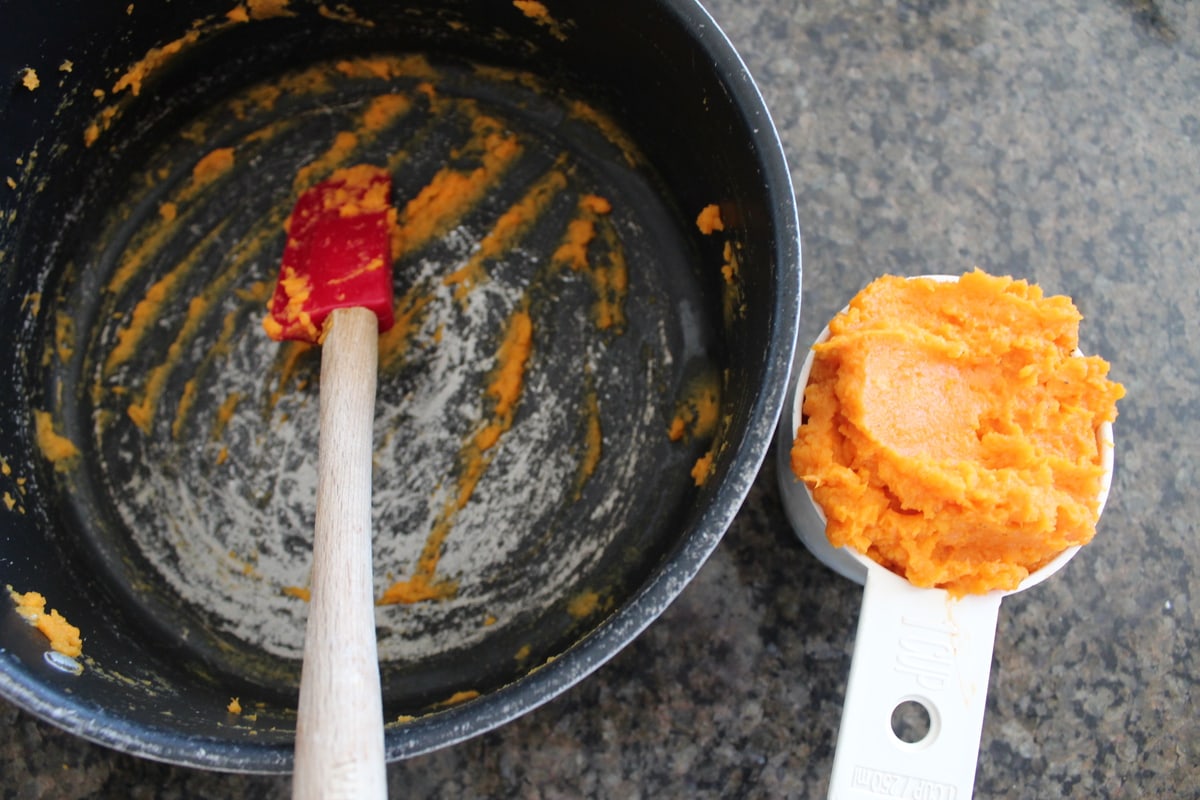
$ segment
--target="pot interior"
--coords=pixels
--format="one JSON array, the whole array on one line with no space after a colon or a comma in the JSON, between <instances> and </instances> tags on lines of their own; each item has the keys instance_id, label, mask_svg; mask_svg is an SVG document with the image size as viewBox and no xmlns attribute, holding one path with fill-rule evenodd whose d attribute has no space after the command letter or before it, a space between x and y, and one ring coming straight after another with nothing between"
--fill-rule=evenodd
<instances>
[{"instance_id":1,"label":"pot interior","mask_svg":"<svg viewBox=\"0 0 1200 800\"><path fill-rule=\"evenodd\" d=\"M559 18L537 4L443 3L338 7L259 2L237 7L193 2L123 16L86 6L87 24L68 28L54 114L47 96L12 94L5 115L24 122L22 189L3 233L5 327L12 343L0 377L14 386L0 442L10 509L0 516L8 585L41 593L84 633L84 654L74 663L43 657L45 641L12 614L2 621L14 699L84 734L148 756L227 769L284 770L290 762L314 508L320 349L270 341L260 327L284 242L283 225L298 193L339 167L368 161L392 172L398 223L393 245L397 325L382 338L374 454L375 590L389 756L412 754L454 739L445 720L471 719L471 708L507 694L513 711L482 710L471 734L542 701L614 653L681 588L725 529L766 446L779 399L760 390L774 363L789 359L795 319L779 319L799 264L779 263L795 231L777 230L780 198L765 192L756 138L722 67L694 36L705 17L688 4L635 5L647 24L632 30L615 6ZM725 227L704 235L694 221L706 204L719 204ZM573 673L537 688L537 676L566 656ZM89 712L105 730L87 730Z\"/></svg>"}]
</instances>

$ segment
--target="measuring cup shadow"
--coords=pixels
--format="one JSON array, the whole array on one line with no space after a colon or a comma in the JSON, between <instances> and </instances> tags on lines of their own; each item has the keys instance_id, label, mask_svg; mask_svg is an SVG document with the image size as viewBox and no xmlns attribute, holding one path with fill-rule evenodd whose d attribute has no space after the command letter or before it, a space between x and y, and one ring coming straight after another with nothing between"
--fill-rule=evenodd
<instances>
[{"instance_id":1,"label":"measuring cup shadow","mask_svg":"<svg viewBox=\"0 0 1200 800\"><path fill-rule=\"evenodd\" d=\"M1000 602L1005 596L1033 587L1062 569L1081 548L1072 546L1029 575L1015 589L955 598L939 588L920 588L851 548L834 548L825 536L825 518L806 485L791 472L790 448L802 419L803 394L814 361L810 347L789 389L775 445L780 497L790 524L808 550L834 572L865 586L828 794L830 798L876 797L880 794L961 800L972 795ZM1111 486L1114 464L1112 423L1103 423L1096 432L1104 471L1096 516L1103 511ZM824 342L831 335L827 325L813 344ZM954 276L930 276L940 280L954 280Z\"/></svg>"}]
</instances>

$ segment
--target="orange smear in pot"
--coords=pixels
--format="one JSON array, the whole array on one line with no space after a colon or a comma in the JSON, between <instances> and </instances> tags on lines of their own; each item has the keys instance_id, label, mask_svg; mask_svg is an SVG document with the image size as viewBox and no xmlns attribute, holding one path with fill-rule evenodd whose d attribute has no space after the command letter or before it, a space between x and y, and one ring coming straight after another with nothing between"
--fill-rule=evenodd
<instances>
[{"instance_id":1,"label":"orange smear in pot","mask_svg":"<svg viewBox=\"0 0 1200 800\"><path fill-rule=\"evenodd\" d=\"M1097 428L1114 418L1123 387L1107 379L1108 364L1099 358L1076 355L1080 314L1068 297L1049 297L1023 281L993 277L977 270L952 283L885 276L869 285L831 323L829 341L815 346L814 362L804 398L803 417L791 454L793 472L807 483L827 519L827 536L834 547L851 546L921 587L943 587L956 596L1011 588L1068 547L1085 544L1094 537L1103 474Z\"/></svg>"},{"instance_id":2,"label":"orange smear in pot","mask_svg":"<svg viewBox=\"0 0 1200 800\"><path fill-rule=\"evenodd\" d=\"M35 626L49 641L51 648L63 655L72 658L78 657L82 652L82 642L79 628L69 623L56 609L46 610L46 598L37 592L18 593L8 586L11 598L16 606L16 611L27 621Z\"/></svg>"},{"instance_id":3,"label":"orange smear in pot","mask_svg":"<svg viewBox=\"0 0 1200 800\"><path fill-rule=\"evenodd\" d=\"M491 462L493 450L503 435L512 428L524 385L524 377L533 346L533 330L532 319L527 308L518 308L510 317L505 335L496 355L496 365L485 395L494 402L490 415L464 445L459 457L461 468L453 491L446 501L418 559L413 575L407 579L394 582L377 602L381 605L408 604L430 600L443 600L455 596L458 588L458 580L437 578L437 569L446 539L460 510L466 506Z\"/></svg>"},{"instance_id":4,"label":"orange smear in pot","mask_svg":"<svg viewBox=\"0 0 1200 800\"><path fill-rule=\"evenodd\" d=\"M56 470L63 471L71 461L79 456L80 452L76 445L69 439L54 430L53 420L49 412L41 410L34 411L37 443L44 457L54 465Z\"/></svg>"}]
</instances>

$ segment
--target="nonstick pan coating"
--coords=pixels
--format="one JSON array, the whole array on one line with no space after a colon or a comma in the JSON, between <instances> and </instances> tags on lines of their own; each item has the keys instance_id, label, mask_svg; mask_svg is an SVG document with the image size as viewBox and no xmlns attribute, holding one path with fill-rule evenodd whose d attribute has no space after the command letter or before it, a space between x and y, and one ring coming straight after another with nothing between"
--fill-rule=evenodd
<instances>
[{"instance_id":1,"label":"nonstick pan coating","mask_svg":"<svg viewBox=\"0 0 1200 800\"><path fill-rule=\"evenodd\" d=\"M81 672L67 675L38 666L36 637L17 629L9 696L75 731L146 756L227 769L280 770L289 764L313 518L319 350L269 341L260 325L283 245L283 223L299 191L348 163L377 163L392 172L399 220L393 246L398 325L382 341L374 477L376 598L389 757L418 753L491 727L548 699L612 655L677 595L725 530L769 441L795 336L799 265L787 172L743 116L762 112L745 85L721 85L736 57L699 69L679 66L671 48L695 48L689 25L712 37L711 21L688 2L649 8L654 46L628 41L626 70L645 60L647 83L693 77L701 103L683 103L675 119L649 119L633 88L595 63L620 27L606 14L530 18L513 9L466 2L373 15L368 7L331 14L297 5L257 20L192 8L195 25L176 9L148 50L126 34L132 68L102 76L127 87L73 116L79 97L64 102L79 137L42 164L43 189L20 210L53 220L53 226L10 225L6 235L22 258L5 257L5 323L19 343L3 367L15 387L0 446L7 472L21 477L16 510L2 517L13 588L42 591L85 631ZM706 204L717 204L727 225L704 234L694 220ZM200 31L165 57L143 58L178 30ZM79 716L89 704L102 710L86 725ZM17 542L32 528L42 549Z\"/></svg>"}]
</instances>

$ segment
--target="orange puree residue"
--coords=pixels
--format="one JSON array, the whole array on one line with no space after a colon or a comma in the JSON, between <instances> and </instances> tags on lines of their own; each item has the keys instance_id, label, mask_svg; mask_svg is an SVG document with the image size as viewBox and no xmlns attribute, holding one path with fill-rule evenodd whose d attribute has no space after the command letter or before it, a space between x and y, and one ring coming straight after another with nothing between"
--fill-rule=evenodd
<instances>
[{"instance_id":1,"label":"orange puree residue","mask_svg":"<svg viewBox=\"0 0 1200 800\"><path fill-rule=\"evenodd\" d=\"M448 230L485 195L522 151L517 137L507 132L499 121L484 114L472 118L472 138L456 156L478 157L479 165L467 171L447 166L437 172L429 183L409 201L399 215L398 222L393 234L392 249L393 259L412 252Z\"/></svg>"},{"instance_id":2,"label":"orange puree residue","mask_svg":"<svg viewBox=\"0 0 1200 800\"><path fill-rule=\"evenodd\" d=\"M335 135L334 140L325 153L298 170L293 182L294 191L300 192L310 187L327 175L337 166L345 162L359 145L359 138L355 133L348 131L340 131Z\"/></svg>"},{"instance_id":3,"label":"orange puree residue","mask_svg":"<svg viewBox=\"0 0 1200 800\"><path fill-rule=\"evenodd\" d=\"M581 498L583 488L595 472L603 454L603 432L600 415L599 400L592 375L590 371L586 373L587 383L584 404L585 419L584 448L574 485L573 496L577 499Z\"/></svg>"},{"instance_id":4,"label":"orange puree residue","mask_svg":"<svg viewBox=\"0 0 1200 800\"><path fill-rule=\"evenodd\" d=\"M602 604L600 595L596 592L592 590L584 590L570 599L567 606L568 614L575 619L583 619L593 614Z\"/></svg>"},{"instance_id":5,"label":"orange puree residue","mask_svg":"<svg viewBox=\"0 0 1200 800\"><path fill-rule=\"evenodd\" d=\"M318 13L323 17L342 23L358 25L367 28L371 28L375 27L375 22L360 16L346 4L340 2L336 7L332 8L322 3L317 8Z\"/></svg>"},{"instance_id":6,"label":"orange puree residue","mask_svg":"<svg viewBox=\"0 0 1200 800\"><path fill-rule=\"evenodd\" d=\"M233 416L242 398L241 394L237 392L231 392L219 406L211 431L210 438L214 441L219 440L222 436L226 427Z\"/></svg>"},{"instance_id":7,"label":"orange puree residue","mask_svg":"<svg viewBox=\"0 0 1200 800\"><path fill-rule=\"evenodd\" d=\"M409 111L412 106L412 101L408 96L400 94L385 94L373 98L362 114L362 121L364 130L371 133L377 133L385 129Z\"/></svg>"},{"instance_id":8,"label":"orange puree residue","mask_svg":"<svg viewBox=\"0 0 1200 800\"><path fill-rule=\"evenodd\" d=\"M475 699L480 696L480 692L476 690L462 690L454 693L447 699L434 704L432 708L444 708L453 706Z\"/></svg>"},{"instance_id":9,"label":"orange puree residue","mask_svg":"<svg viewBox=\"0 0 1200 800\"><path fill-rule=\"evenodd\" d=\"M466 506L491 462L492 450L513 424L516 410L523 388L525 370L532 351L532 320L527 308L518 308L511 316L496 356L496 366L485 394L493 403L490 415L465 444L459 455L459 471L453 493L446 501L424 545L411 577L392 584L377 602L381 605L414 603L423 601L448 599L457 593L458 581L451 579L438 580L436 574L445 540L459 511Z\"/></svg>"},{"instance_id":10,"label":"orange puree residue","mask_svg":"<svg viewBox=\"0 0 1200 800\"><path fill-rule=\"evenodd\" d=\"M692 380L688 385L677 407L675 415L668 429L668 436L671 441L679 441L685 438L704 438L714 435L719 418L720 404L720 390L718 380L714 373L707 373Z\"/></svg>"},{"instance_id":11,"label":"orange puree residue","mask_svg":"<svg viewBox=\"0 0 1200 800\"><path fill-rule=\"evenodd\" d=\"M107 356L104 370L107 375L136 354L138 345L151 325L157 322L163 303L167 299L169 290L178 279L177 273L170 272L151 286L142 299L138 301L130 315L128 323L117 331L117 342Z\"/></svg>"},{"instance_id":12,"label":"orange puree residue","mask_svg":"<svg viewBox=\"0 0 1200 800\"><path fill-rule=\"evenodd\" d=\"M716 231L720 231L724 230L724 226L719 207L715 204L711 204L704 207L699 214L696 221L697 226L701 233L709 235Z\"/></svg>"},{"instance_id":13,"label":"orange puree residue","mask_svg":"<svg viewBox=\"0 0 1200 800\"><path fill-rule=\"evenodd\" d=\"M47 602L44 596L37 592L18 593L9 585L10 596L16 606L17 613L34 626L48 639L52 649L72 659L82 654L82 642L79 628L70 624L56 609L52 609L47 613L45 607Z\"/></svg>"},{"instance_id":14,"label":"orange puree residue","mask_svg":"<svg viewBox=\"0 0 1200 800\"><path fill-rule=\"evenodd\" d=\"M723 253L724 263L721 269L722 275L727 284L734 284L739 273L739 263L732 242L726 242L723 249Z\"/></svg>"},{"instance_id":15,"label":"orange puree residue","mask_svg":"<svg viewBox=\"0 0 1200 800\"><path fill-rule=\"evenodd\" d=\"M546 29L557 39L561 41L566 40L566 33L563 25L553 18L545 4L536 0L513 0L513 5L527 17Z\"/></svg>"},{"instance_id":16,"label":"orange puree residue","mask_svg":"<svg viewBox=\"0 0 1200 800\"><path fill-rule=\"evenodd\" d=\"M624 321L624 302L628 286L628 269L617 234L611 223L603 225L599 231L603 247L600 251L607 260L594 265L589 257L589 249L597 235L601 221L611 213L611 204L606 198L591 194L580 196L578 203L578 215L568 223L567 230L552 257L553 263L567 266L577 272L586 273L598 298L593 312L595 323L601 330L622 328Z\"/></svg>"},{"instance_id":17,"label":"orange puree residue","mask_svg":"<svg viewBox=\"0 0 1200 800\"><path fill-rule=\"evenodd\" d=\"M301 360L313 349L313 345L305 341L289 341L284 343L280 349L280 354L277 359L279 377L275 389L269 396L266 411L271 414L282 398L289 390L289 385L296 377ZM298 385L297 389L303 387Z\"/></svg>"},{"instance_id":18,"label":"orange puree residue","mask_svg":"<svg viewBox=\"0 0 1200 800\"><path fill-rule=\"evenodd\" d=\"M187 312L182 326L169 347L165 361L150 370L141 399L129 405L127 411L129 418L146 434L150 433L159 398L166 386L170 372L202 325L207 312L226 286L236 275L228 272L207 287L204 293L189 300ZM202 239L200 243L170 272L152 286L146 297L136 305L130 325L118 331L118 343L110 353L105 366L106 372L110 372L134 353L138 343L158 318L161 308L174 284L194 269L208 248L216 242L227 223L222 222Z\"/></svg>"},{"instance_id":19,"label":"orange puree residue","mask_svg":"<svg viewBox=\"0 0 1200 800\"><path fill-rule=\"evenodd\" d=\"M712 472L715 454L713 450L709 450L704 455L697 459L690 473L696 486L703 486L707 481Z\"/></svg>"},{"instance_id":20,"label":"orange puree residue","mask_svg":"<svg viewBox=\"0 0 1200 800\"><path fill-rule=\"evenodd\" d=\"M571 102L569 106L570 116L594 127L600 132L605 139L620 150L626 162L633 167L637 167L641 160L640 152L632 140L611 116L582 101L577 100Z\"/></svg>"},{"instance_id":21,"label":"orange puree residue","mask_svg":"<svg viewBox=\"0 0 1200 800\"><path fill-rule=\"evenodd\" d=\"M135 96L139 95L144 80L167 61L200 38L201 30L195 29L160 47L151 48L142 59L132 65L112 86L112 91L115 95L127 89Z\"/></svg>"},{"instance_id":22,"label":"orange puree residue","mask_svg":"<svg viewBox=\"0 0 1200 800\"><path fill-rule=\"evenodd\" d=\"M611 213L611 205L605 198L594 195L583 195L578 202L580 215L569 222L567 230L561 242L552 257L555 262L563 263L576 271L584 271L589 267L588 246L596 236L597 216Z\"/></svg>"},{"instance_id":23,"label":"orange puree residue","mask_svg":"<svg viewBox=\"0 0 1200 800\"><path fill-rule=\"evenodd\" d=\"M335 183L328 189L322 192L323 208L328 211L337 210L340 217L353 217L363 214L376 213L387 210L390 206L388 185L377 180L381 170L377 167L367 164L360 164L336 170L329 178Z\"/></svg>"},{"instance_id":24,"label":"orange puree residue","mask_svg":"<svg viewBox=\"0 0 1200 800\"><path fill-rule=\"evenodd\" d=\"M177 407L176 414L171 427L172 439L179 440L196 397L198 389L197 379L193 377L185 381L183 391Z\"/></svg>"},{"instance_id":25,"label":"orange puree residue","mask_svg":"<svg viewBox=\"0 0 1200 800\"><path fill-rule=\"evenodd\" d=\"M37 443L44 457L54 465L56 470L61 471L65 470L73 459L79 456L80 452L76 445L68 438L55 431L51 415L48 411L40 410L34 410L36 439Z\"/></svg>"},{"instance_id":26,"label":"orange puree residue","mask_svg":"<svg viewBox=\"0 0 1200 800\"><path fill-rule=\"evenodd\" d=\"M402 94L383 94L373 98L362 113L359 127L354 131L341 131L335 134L334 140L325 152L297 171L293 184L295 191L300 192L324 178L336 168L347 162L359 147L393 124L411 110L412 98Z\"/></svg>"},{"instance_id":27,"label":"orange puree residue","mask_svg":"<svg viewBox=\"0 0 1200 800\"><path fill-rule=\"evenodd\" d=\"M191 193L196 192L213 182L231 170L234 164L234 147L225 147L212 150L199 160L193 168Z\"/></svg>"},{"instance_id":28,"label":"orange puree residue","mask_svg":"<svg viewBox=\"0 0 1200 800\"><path fill-rule=\"evenodd\" d=\"M602 228L601 237L606 246L607 263L593 267L591 271L592 284L598 298L594 309L596 325L602 330L613 330L619 332L623 329L625 321L624 305L628 290L628 265L615 228L610 225Z\"/></svg>"},{"instance_id":29,"label":"orange puree residue","mask_svg":"<svg viewBox=\"0 0 1200 800\"><path fill-rule=\"evenodd\" d=\"M495 400L494 417L507 428L511 426L512 417L521 394L525 369L532 347L532 322L529 312L522 310L513 314L507 331L497 356L497 370L485 394Z\"/></svg>"},{"instance_id":30,"label":"orange puree residue","mask_svg":"<svg viewBox=\"0 0 1200 800\"><path fill-rule=\"evenodd\" d=\"M339 61L334 68L346 78L364 78L386 80L402 77L418 77L430 79L438 78L438 74L425 57L419 54L398 57L388 56L360 57Z\"/></svg>"},{"instance_id":31,"label":"orange puree residue","mask_svg":"<svg viewBox=\"0 0 1200 800\"><path fill-rule=\"evenodd\" d=\"M278 17L293 16L293 13L288 10L289 0L246 0L245 4L249 11L249 15L252 19L260 20Z\"/></svg>"},{"instance_id":32,"label":"orange puree residue","mask_svg":"<svg viewBox=\"0 0 1200 800\"><path fill-rule=\"evenodd\" d=\"M284 586L281 591L284 595L296 598L306 602L311 602L311 591L308 587L292 586Z\"/></svg>"},{"instance_id":33,"label":"orange puree residue","mask_svg":"<svg viewBox=\"0 0 1200 800\"><path fill-rule=\"evenodd\" d=\"M511 250L516 241L537 219L557 193L566 187L567 179L563 172L554 168L539 178L520 200L506 210L497 220L465 265L444 279L445 285L456 285L456 298L460 300L476 285L486 277L484 266L485 262Z\"/></svg>"},{"instance_id":34,"label":"orange puree residue","mask_svg":"<svg viewBox=\"0 0 1200 800\"><path fill-rule=\"evenodd\" d=\"M55 352L61 362L65 363L69 361L74 351L75 333L74 317L70 314L60 310L55 313L55 334L54 338Z\"/></svg>"},{"instance_id":35,"label":"orange puree residue","mask_svg":"<svg viewBox=\"0 0 1200 800\"><path fill-rule=\"evenodd\" d=\"M404 363L409 345L419 331L428 309L434 298L432 294L421 291L420 285L414 285L395 301L393 327L380 335L378 346L380 370L384 372L394 370Z\"/></svg>"},{"instance_id":36,"label":"orange puree residue","mask_svg":"<svg viewBox=\"0 0 1200 800\"><path fill-rule=\"evenodd\" d=\"M806 482L827 518L827 535L834 547L851 546L921 587L940 586L955 596L1012 588L1067 547L1088 543L1094 535L1103 473L1097 428L1113 418L1124 388L1106 378L1109 366L1101 358L1076 355L1080 314L1068 297L1045 297L1039 287L974 271L954 283L886 277L869 284L831 324L829 341L816 345L813 366L804 398L804 417L791 452L793 471Z\"/></svg>"}]
</instances>

